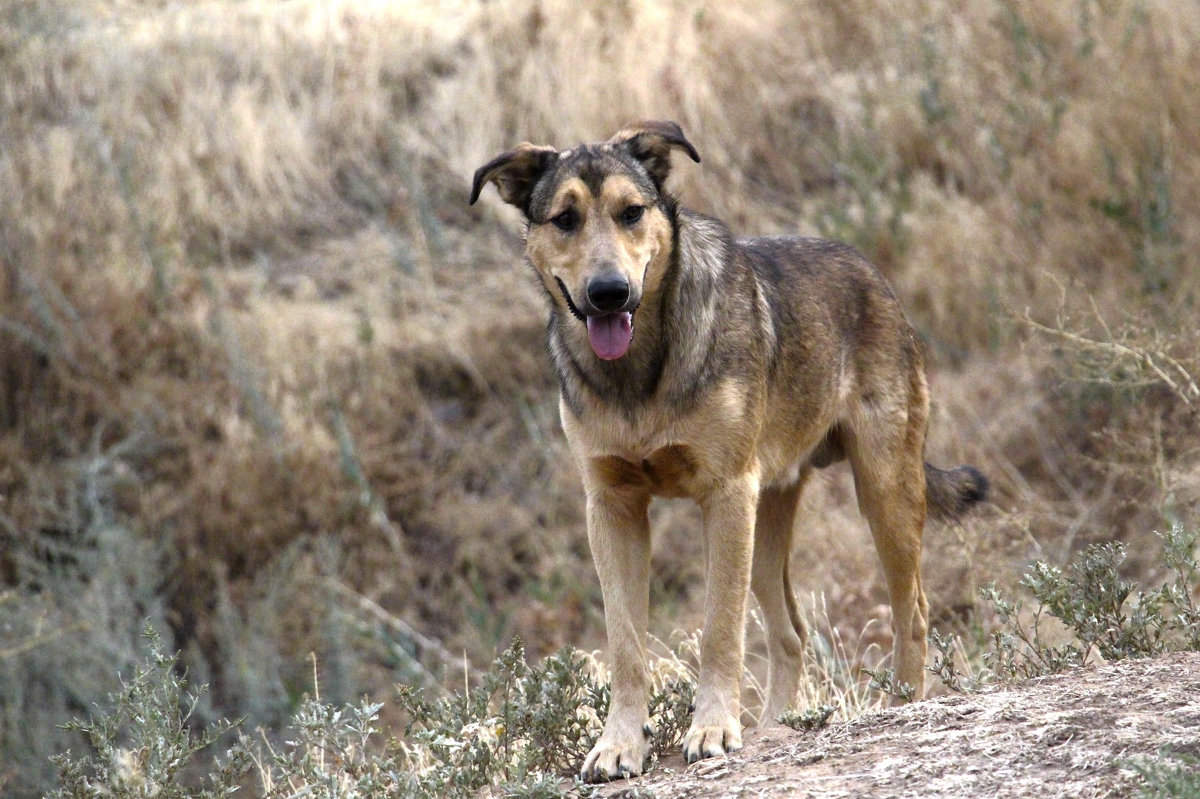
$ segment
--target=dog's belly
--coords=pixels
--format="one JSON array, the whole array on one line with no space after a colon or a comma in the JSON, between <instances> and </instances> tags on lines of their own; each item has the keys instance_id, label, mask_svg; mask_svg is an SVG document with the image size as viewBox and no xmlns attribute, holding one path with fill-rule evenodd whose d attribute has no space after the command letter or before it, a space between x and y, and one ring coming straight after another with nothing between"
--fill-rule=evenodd
<instances>
[{"instance_id":1,"label":"dog's belly","mask_svg":"<svg viewBox=\"0 0 1200 799\"><path fill-rule=\"evenodd\" d=\"M836 426L824 432L810 429L803 437L797 436L787 438L781 437L760 445L758 451L759 474L762 487L785 487L795 485L808 467L821 469L844 458Z\"/></svg>"}]
</instances>

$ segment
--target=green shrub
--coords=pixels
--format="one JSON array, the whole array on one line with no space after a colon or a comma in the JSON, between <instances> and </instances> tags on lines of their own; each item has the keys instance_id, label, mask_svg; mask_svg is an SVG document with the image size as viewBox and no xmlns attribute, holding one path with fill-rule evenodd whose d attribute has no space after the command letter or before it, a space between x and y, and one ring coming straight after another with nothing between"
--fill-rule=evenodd
<instances>
[{"instance_id":1,"label":"green shrub","mask_svg":"<svg viewBox=\"0 0 1200 799\"><path fill-rule=\"evenodd\" d=\"M812 731L824 727L833 716L837 709L831 705L820 705L822 706L807 709L803 711L787 711L779 718L779 722L797 731Z\"/></svg>"},{"instance_id":2,"label":"green shrub","mask_svg":"<svg viewBox=\"0 0 1200 799\"><path fill-rule=\"evenodd\" d=\"M262 743L254 744L243 734L221 758L215 758L217 741L241 725L224 721L197 734L190 727L203 688L192 694L174 656L165 655L157 634L148 629L148 661L112 700L114 709L70 726L84 734L93 750L78 759L68 753L55 757L60 787L51 795L56 799L91 799L95 797L224 797L236 792L250 773L256 770L262 795L271 799L311 794L337 799L368 799L385 796L418 799L475 798L483 789L519 799L559 799L570 789L588 790L569 779L597 738L609 699L609 686L595 678L587 656L568 647L538 665L528 664L519 639L497 658L478 686L431 700L413 688L401 686L398 707L410 719L400 739L384 735L378 723L383 704L364 700L359 705L340 707L307 698L294 714L286 742L275 746L264 734ZM694 686L686 680L667 684L650 697L650 712L656 728L652 748L656 757L677 746L687 725ZM217 768L204 780L199 774L214 764Z\"/></svg>"},{"instance_id":3,"label":"green shrub","mask_svg":"<svg viewBox=\"0 0 1200 799\"><path fill-rule=\"evenodd\" d=\"M542 781L548 775L566 773L577 767L599 735L599 720L608 708L609 686L598 684L589 674L581 655L568 648L536 667L526 663L523 645L519 640L498 657L479 688L429 701L417 691L402 689L399 706L412 718L405 732L405 765L413 772L413 796L470 796L485 786Z\"/></svg>"},{"instance_id":4,"label":"green shrub","mask_svg":"<svg viewBox=\"0 0 1200 799\"><path fill-rule=\"evenodd\" d=\"M904 702L912 702L916 692L913 686L897 680L895 670L891 668L882 668L880 669L866 669L862 670L870 677L869 687L884 694Z\"/></svg>"},{"instance_id":5,"label":"green shrub","mask_svg":"<svg viewBox=\"0 0 1200 799\"><path fill-rule=\"evenodd\" d=\"M1192 799L1200 795L1200 762L1197 758L1175 753L1164 753L1160 760L1139 762L1132 764L1144 780L1138 793L1145 799Z\"/></svg>"},{"instance_id":6,"label":"green shrub","mask_svg":"<svg viewBox=\"0 0 1200 799\"><path fill-rule=\"evenodd\" d=\"M1117 542L1089 545L1064 569L1039 561L1034 564L1020 582L1036 601L1031 611L1021 601L1008 601L994 585L981 592L999 621L990 634L991 648L982 654L987 674L982 679L1012 680L1049 674L1087 663L1096 656L1108 661L1156 655L1172 651L1200 651L1200 610L1192 597L1198 586L1197 546L1200 530L1187 531L1179 522L1160 535L1164 549L1164 562L1172 578L1154 590L1143 590L1121 577L1120 570L1126 558L1125 546ZM963 677L956 664L954 636L945 637L934 631L930 639L936 654L931 671L953 690L971 690L981 681Z\"/></svg>"},{"instance_id":7,"label":"green shrub","mask_svg":"<svg viewBox=\"0 0 1200 799\"><path fill-rule=\"evenodd\" d=\"M77 760L68 752L54 757L60 787L50 795L55 799L93 799L97 796L134 799L153 797L160 799L216 799L229 796L239 789L240 781L252 766L249 752L238 743L229 750L224 761L205 779L196 779L194 772L201 754L214 749L218 741L238 725L227 721L215 724L196 735L188 725L204 687L189 695L187 679L178 672L176 658L163 653L160 639L154 629L147 626L148 665L138 667L131 681L109 699L114 707L85 722L74 722L67 726L82 733L93 748L92 756Z\"/></svg>"},{"instance_id":8,"label":"green shrub","mask_svg":"<svg viewBox=\"0 0 1200 799\"><path fill-rule=\"evenodd\" d=\"M561 796L550 792L559 782L552 777L573 775L598 737L610 698L609 687L593 677L585 656L569 647L535 667L526 663L519 639L495 661L480 688L429 701L415 691L402 690L400 705L412 718L405 732L406 764L413 774L412 795L420 797L471 796L484 786L499 786L511 796ZM653 723L652 754L656 758L677 747L688 724L694 685L686 681L669 682L650 696L649 708Z\"/></svg>"}]
</instances>

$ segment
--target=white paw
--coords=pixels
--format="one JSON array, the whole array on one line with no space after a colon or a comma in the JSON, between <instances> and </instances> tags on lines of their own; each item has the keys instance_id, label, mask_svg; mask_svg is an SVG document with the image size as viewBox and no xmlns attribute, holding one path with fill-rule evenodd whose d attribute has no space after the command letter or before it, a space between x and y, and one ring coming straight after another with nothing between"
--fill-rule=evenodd
<instances>
[{"instance_id":1,"label":"white paw","mask_svg":"<svg viewBox=\"0 0 1200 799\"><path fill-rule=\"evenodd\" d=\"M735 751L742 747L741 725L734 718L730 717L716 724L701 725L694 722L684 739L683 752L686 762L690 764L705 758L715 757Z\"/></svg>"},{"instance_id":2,"label":"white paw","mask_svg":"<svg viewBox=\"0 0 1200 799\"><path fill-rule=\"evenodd\" d=\"M650 746L646 729L636 729L633 734L622 735L618 734L609 735L607 729L587 756L581 769L580 775L583 780L594 783L626 778L643 774L650 754Z\"/></svg>"}]
</instances>

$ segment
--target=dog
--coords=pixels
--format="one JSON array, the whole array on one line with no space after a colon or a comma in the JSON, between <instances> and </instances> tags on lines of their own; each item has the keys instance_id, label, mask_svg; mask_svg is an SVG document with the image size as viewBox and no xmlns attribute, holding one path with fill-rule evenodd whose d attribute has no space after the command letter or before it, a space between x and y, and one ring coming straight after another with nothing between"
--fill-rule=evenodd
<instances>
[{"instance_id":1,"label":"dog","mask_svg":"<svg viewBox=\"0 0 1200 799\"><path fill-rule=\"evenodd\" d=\"M956 517L986 497L987 481L973 466L941 471L923 461L929 405L921 342L882 275L854 248L834 241L796 237L734 238L722 221L681 208L666 186L674 150L698 163L701 157L675 122L649 121L627 127L606 141L565 150L525 142L484 164L473 176L471 205L489 183L525 216L525 257L536 273L549 307L548 346L560 384L560 420L585 488L588 537L601 587L612 668L611 704L602 733L580 769L584 780L601 781L641 774L649 754L647 632L650 573L649 503L654 496L694 498L702 510L706 590L700 664L692 720L681 747L688 763L741 748L740 691L748 594L753 590L764 617L769 658L763 719L769 724L791 704L798 688L807 633L791 588L788 568L798 496L813 471L847 458L886 578L893 617L895 676L919 698L923 695L928 611L919 570L925 516Z\"/></svg>"}]
</instances>

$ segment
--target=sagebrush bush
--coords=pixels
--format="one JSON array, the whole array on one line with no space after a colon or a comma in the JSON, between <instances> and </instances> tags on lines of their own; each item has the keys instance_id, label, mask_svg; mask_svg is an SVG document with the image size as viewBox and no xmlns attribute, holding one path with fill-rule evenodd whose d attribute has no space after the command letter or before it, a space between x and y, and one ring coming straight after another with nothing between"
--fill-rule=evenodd
<instances>
[{"instance_id":1,"label":"sagebrush bush","mask_svg":"<svg viewBox=\"0 0 1200 799\"><path fill-rule=\"evenodd\" d=\"M801 710L791 710L786 712L777 720L781 723L798 731L811 731L824 727L833 716L835 709L832 705L822 705L818 707Z\"/></svg>"},{"instance_id":2,"label":"sagebrush bush","mask_svg":"<svg viewBox=\"0 0 1200 799\"><path fill-rule=\"evenodd\" d=\"M580 655L566 649L537 667L527 665L520 641L500 655L478 689L435 700L425 700L416 692L402 691L399 704L412 719L406 729L410 768L419 776L416 785L423 795L469 795L486 785L518 783L572 771L582 760L599 735L599 722L608 709L608 689L591 678Z\"/></svg>"},{"instance_id":3,"label":"sagebrush bush","mask_svg":"<svg viewBox=\"0 0 1200 799\"><path fill-rule=\"evenodd\" d=\"M609 705L609 686L594 677L595 665L581 653L567 648L535 667L526 663L523 645L518 641L498 657L478 689L435 700L424 700L416 691L402 690L399 704L411 719L404 736L408 762L418 777L414 784L422 796L470 795L485 785L503 785L510 792L523 785L539 785L538 792L548 791L548 780L574 775L598 737ZM652 757L657 758L678 746L689 723L694 684L688 679L664 679L648 698L652 732Z\"/></svg>"},{"instance_id":4,"label":"sagebrush bush","mask_svg":"<svg viewBox=\"0 0 1200 799\"><path fill-rule=\"evenodd\" d=\"M69 752L54 757L59 779L52 799L176 797L224 798L256 783L263 798L281 799L314 793L333 799L469 799L485 789L510 797L562 799L569 789L587 790L570 779L599 735L601 719L607 711L610 688L593 677L595 666L586 655L568 648L534 666L528 663L520 640L499 655L477 686L436 698L425 698L418 689L401 686L396 707L410 720L399 737L386 734L378 718L384 704L370 701L340 706L309 697L295 710L284 742L255 741L240 722L220 722L196 731L194 712L207 687L191 690L175 656L165 654L160 637L148 627L146 663L91 718L68 725L83 734L92 751L76 756ZM673 680L655 691L650 700L656 756L678 745L687 724L694 685Z\"/></svg>"},{"instance_id":5,"label":"sagebrush bush","mask_svg":"<svg viewBox=\"0 0 1200 799\"><path fill-rule=\"evenodd\" d=\"M1138 761L1132 764L1144 781L1139 787L1139 795L1145 799L1194 799L1200 795L1200 760L1195 756L1168 751L1160 754L1157 759Z\"/></svg>"},{"instance_id":6,"label":"sagebrush bush","mask_svg":"<svg viewBox=\"0 0 1200 799\"><path fill-rule=\"evenodd\" d=\"M187 679L177 671L178 660L163 651L160 638L152 627L146 627L147 663L138 666L119 692L109 697L110 708L99 708L89 720L70 723L70 727L82 733L93 750L86 755L59 754L53 759L58 771L59 787L50 795L55 799L94 799L99 796L120 799L146 799L151 796L166 799L223 799L235 793L252 765L249 752L234 740L222 762L211 757L221 740L228 740L237 723L221 722L197 732L192 728L193 712L204 688L189 694ZM194 772L201 754L210 755L203 763L216 768L202 779Z\"/></svg>"},{"instance_id":7,"label":"sagebrush bush","mask_svg":"<svg viewBox=\"0 0 1200 799\"><path fill-rule=\"evenodd\" d=\"M951 690L971 690L987 679L1012 680L1045 675L1088 663L1096 657L1109 661L1133 657L1148 657L1172 651L1200 651L1200 613L1194 596L1200 587L1197 544L1200 539L1200 529L1189 530L1177 522L1159 536L1163 547L1163 561L1172 579L1148 591L1120 576L1127 550L1118 542L1088 545L1065 569L1038 560L1021 579L1021 586L1035 599L1031 610L1021 601L1009 600L993 585L980 593L998 621L990 633L990 647L981 654L986 674L970 678L959 671L957 639L932 630L930 638L935 654L931 670Z\"/></svg>"}]
</instances>

